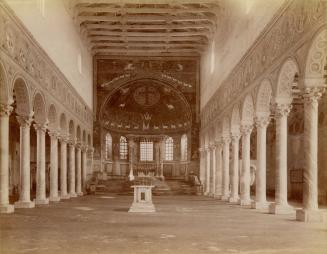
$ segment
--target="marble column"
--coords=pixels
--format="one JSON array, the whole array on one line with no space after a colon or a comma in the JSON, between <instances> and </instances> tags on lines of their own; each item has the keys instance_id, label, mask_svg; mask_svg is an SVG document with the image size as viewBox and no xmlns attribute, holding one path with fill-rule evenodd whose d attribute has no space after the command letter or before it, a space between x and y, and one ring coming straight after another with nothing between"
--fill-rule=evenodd
<instances>
[{"instance_id":1,"label":"marble column","mask_svg":"<svg viewBox=\"0 0 327 254\"><path fill-rule=\"evenodd\" d=\"M206 171L205 166L205 152L204 148L200 147L202 148L199 148L200 158L200 173L199 175L201 184L203 189L204 189L205 183L205 169Z\"/></svg>"},{"instance_id":2,"label":"marble column","mask_svg":"<svg viewBox=\"0 0 327 254\"><path fill-rule=\"evenodd\" d=\"M133 168L134 158L134 140L131 139L130 138L128 142L129 146L129 171L130 169L129 174L129 181L133 181L135 179L134 176Z\"/></svg>"},{"instance_id":3,"label":"marble column","mask_svg":"<svg viewBox=\"0 0 327 254\"><path fill-rule=\"evenodd\" d=\"M82 149L82 192L85 193L86 193L86 187L87 171L87 146L83 146Z\"/></svg>"},{"instance_id":4,"label":"marble column","mask_svg":"<svg viewBox=\"0 0 327 254\"><path fill-rule=\"evenodd\" d=\"M0 104L0 213L10 213L14 212L14 206L9 204L9 117L13 108L9 105L4 105Z\"/></svg>"},{"instance_id":5,"label":"marble column","mask_svg":"<svg viewBox=\"0 0 327 254\"><path fill-rule=\"evenodd\" d=\"M256 190L255 201L252 202L251 207L255 209L267 209L268 205L266 197L266 153L267 153L266 149L267 137L266 139L267 127L270 120L269 115L265 116L256 117L255 122L256 127L257 131L257 159L256 182Z\"/></svg>"},{"instance_id":6,"label":"marble column","mask_svg":"<svg viewBox=\"0 0 327 254\"><path fill-rule=\"evenodd\" d=\"M230 180L229 174L230 164L229 158L230 156L230 138L228 137L224 137L223 140L223 175L222 179L223 179L222 183L223 193L222 199L223 201L227 201L229 200L230 192L229 188Z\"/></svg>"},{"instance_id":7,"label":"marble column","mask_svg":"<svg viewBox=\"0 0 327 254\"><path fill-rule=\"evenodd\" d=\"M213 144L211 145L210 146L210 188L209 195L212 197L216 196L215 195L215 190L216 166L216 151L215 153L216 148L214 144Z\"/></svg>"},{"instance_id":8,"label":"marble column","mask_svg":"<svg viewBox=\"0 0 327 254\"><path fill-rule=\"evenodd\" d=\"M160 145L160 154L159 152L160 160L160 177L163 181L165 179L163 171L164 154L164 150L165 144L164 140L161 140Z\"/></svg>"},{"instance_id":9,"label":"marble column","mask_svg":"<svg viewBox=\"0 0 327 254\"><path fill-rule=\"evenodd\" d=\"M49 131L50 141L51 139L50 150L50 195L49 200L53 202L57 202L61 200L60 199L58 192L58 132L56 131Z\"/></svg>"},{"instance_id":10,"label":"marble column","mask_svg":"<svg viewBox=\"0 0 327 254\"><path fill-rule=\"evenodd\" d=\"M38 205L44 205L49 203L49 199L46 196L46 175L45 148L45 141L46 125L44 124L34 124L34 127L36 131L37 139L37 166L36 175L37 173L36 180L36 195L35 204Z\"/></svg>"},{"instance_id":11,"label":"marble column","mask_svg":"<svg viewBox=\"0 0 327 254\"><path fill-rule=\"evenodd\" d=\"M70 197L77 197L77 195L75 189L75 142L74 140L70 140L69 143L69 193Z\"/></svg>"},{"instance_id":12,"label":"marble column","mask_svg":"<svg viewBox=\"0 0 327 254\"><path fill-rule=\"evenodd\" d=\"M231 139L232 143L232 170L231 189L231 195L229 199L229 202L232 203L238 203L239 201L239 146L240 134L238 133L232 133Z\"/></svg>"},{"instance_id":13,"label":"marble column","mask_svg":"<svg viewBox=\"0 0 327 254\"><path fill-rule=\"evenodd\" d=\"M76 148L76 159L75 157L76 163L76 192L78 196L82 196L83 195L82 188L82 177L81 160L81 147L82 147L80 143L78 143L75 148Z\"/></svg>"},{"instance_id":14,"label":"marble column","mask_svg":"<svg viewBox=\"0 0 327 254\"><path fill-rule=\"evenodd\" d=\"M276 129L276 162L275 185L275 202L269 205L269 213L278 214L284 214L293 213L296 211L288 205L287 196L288 195L287 186L288 177L287 170L287 131L288 133L287 117L289 113L291 108L291 104L275 104Z\"/></svg>"},{"instance_id":15,"label":"marble column","mask_svg":"<svg viewBox=\"0 0 327 254\"><path fill-rule=\"evenodd\" d=\"M311 222L323 222L324 218L323 213L318 210L318 101L325 89L317 88L307 88L304 95L304 140L305 158L304 173L303 196L303 202L304 208L296 211L296 218L298 221Z\"/></svg>"},{"instance_id":16,"label":"marble column","mask_svg":"<svg viewBox=\"0 0 327 254\"><path fill-rule=\"evenodd\" d=\"M252 130L252 125L242 125L241 127L242 141L242 161L241 182L241 190L240 205L245 206L251 205L252 199L251 201L250 192L250 142L250 138Z\"/></svg>"},{"instance_id":17,"label":"marble column","mask_svg":"<svg viewBox=\"0 0 327 254\"><path fill-rule=\"evenodd\" d=\"M68 139L65 135L61 135L60 138L60 162L60 198L63 199L68 199L71 197L70 196L67 192L67 145Z\"/></svg>"},{"instance_id":18,"label":"marble column","mask_svg":"<svg viewBox=\"0 0 327 254\"><path fill-rule=\"evenodd\" d=\"M89 149L89 156L91 161L90 164L89 172L92 173L93 171L93 161L94 149L95 148L91 147Z\"/></svg>"},{"instance_id":19,"label":"marble column","mask_svg":"<svg viewBox=\"0 0 327 254\"><path fill-rule=\"evenodd\" d=\"M216 148L215 150L216 154L216 170L215 177L216 177L215 184L215 198L220 199L221 199L223 194L222 183L222 179L223 175L222 170L222 143L221 141L217 141L215 142Z\"/></svg>"},{"instance_id":20,"label":"marble column","mask_svg":"<svg viewBox=\"0 0 327 254\"><path fill-rule=\"evenodd\" d=\"M206 166L206 171L205 186L205 190L204 195L209 195L210 191L210 151L208 146L206 146L205 149Z\"/></svg>"},{"instance_id":21,"label":"marble column","mask_svg":"<svg viewBox=\"0 0 327 254\"><path fill-rule=\"evenodd\" d=\"M15 208L35 208L35 203L30 200L30 126L32 121L32 117L17 116L17 120L20 125L20 190L19 201L15 203Z\"/></svg>"}]
</instances>

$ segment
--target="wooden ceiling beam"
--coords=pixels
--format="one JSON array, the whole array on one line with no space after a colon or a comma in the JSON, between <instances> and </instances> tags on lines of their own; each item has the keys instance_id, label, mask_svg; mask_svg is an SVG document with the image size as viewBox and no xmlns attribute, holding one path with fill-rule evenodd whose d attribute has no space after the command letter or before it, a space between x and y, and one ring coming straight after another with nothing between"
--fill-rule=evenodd
<instances>
[{"instance_id":1,"label":"wooden ceiling beam","mask_svg":"<svg viewBox=\"0 0 327 254\"><path fill-rule=\"evenodd\" d=\"M163 37L158 37L160 36L154 37L150 37L130 36L126 35L128 36L122 37L102 36L96 36L88 37L88 39L90 42L101 41L124 41L124 38L125 38L126 41L139 41L144 42L159 41L163 41ZM201 36L182 36L178 37L172 37L171 36L170 41L199 41L203 42L205 40L206 43L207 41L207 39L205 37Z\"/></svg>"},{"instance_id":2,"label":"wooden ceiling beam","mask_svg":"<svg viewBox=\"0 0 327 254\"><path fill-rule=\"evenodd\" d=\"M208 33L202 32L121 32L101 31L96 31L90 30L92 31L88 31L88 35L91 36L131 36L129 37L134 36L151 37L156 36L160 37L165 36L175 37L194 36L203 36L207 38L208 38Z\"/></svg>"}]
</instances>

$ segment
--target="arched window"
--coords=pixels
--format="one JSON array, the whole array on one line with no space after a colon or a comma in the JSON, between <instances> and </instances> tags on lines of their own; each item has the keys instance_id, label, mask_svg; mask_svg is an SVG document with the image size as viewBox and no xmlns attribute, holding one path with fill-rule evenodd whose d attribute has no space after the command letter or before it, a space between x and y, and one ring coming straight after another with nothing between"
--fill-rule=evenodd
<instances>
[{"instance_id":1,"label":"arched window","mask_svg":"<svg viewBox=\"0 0 327 254\"><path fill-rule=\"evenodd\" d=\"M126 137L122 136L120 138L120 159L127 159L128 153L128 148L127 141Z\"/></svg>"},{"instance_id":2,"label":"arched window","mask_svg":"<svg viewBox=\"0 0 327 254\"><path fill-rule=\"evenodd\" d=\"M172 161L173 159L173 142L174 142L172 137L170 137L165 140L165 160L168 161Z\"/></svg>"},{"instance_id":3,"label":"arched window","mask_svg":"<svg viewBox=\"0 0 327 254\"><path fill-rule=\"evenodd\" d=\"M187 160L188 152L187 146L188 148L187 139L187 135L185 134L183 134L181 138L181 159L182 161L186 161Z\"/></svg>"},{"instance_id":4,"label":"arched window","mask_svg":"<svg viewBox=\"0 0 327 254\"><path fill-rule=\"evenodd\" d=\"M107 160L112 159L112 138L110 134L111 133L107 133L105 137L105 157Z\"/></svg>"}]
</instances>

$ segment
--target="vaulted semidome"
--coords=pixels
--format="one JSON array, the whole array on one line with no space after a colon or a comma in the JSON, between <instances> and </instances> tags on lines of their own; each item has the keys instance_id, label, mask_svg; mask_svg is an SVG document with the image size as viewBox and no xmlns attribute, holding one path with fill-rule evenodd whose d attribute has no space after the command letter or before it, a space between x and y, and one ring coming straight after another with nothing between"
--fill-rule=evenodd
<instances>
[{"instance_id":1,"label":"vaulted semidome","mask_svg":"<svg viewBox=\"0 0 327 254\"><path fill-rule=\"evenodd\" d=\"M168 85L160 81L152 79L141 79L127 84L117 89L111 94L108 97L101 109L100 116L100 120L105 128L122 132L130 132L137 133L142 132L151 133L174 132L185 131L191 128L191 111L188 103L182 93Z\"/></svg>"}]
</instances>

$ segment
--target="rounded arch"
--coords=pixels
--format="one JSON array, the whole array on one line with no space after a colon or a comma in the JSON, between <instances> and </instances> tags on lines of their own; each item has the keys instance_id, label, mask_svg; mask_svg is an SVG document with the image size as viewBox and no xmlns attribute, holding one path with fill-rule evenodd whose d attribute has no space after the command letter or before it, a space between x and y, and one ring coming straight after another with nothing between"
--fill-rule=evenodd
<instances>
[{"instance_id":1,"label":"rounded arch","mask_svg":"<svg viewBox=\"0 0 327 254\"><path fill-rule=\"evenodd\" d=\"M231 132L239 132L241 121L240 114L239 105L235 104L237 105L234 105L232 112L231 121Z\"/></svg>"},{"instance_id":2,"label":"rounded arch","mask_svg":"<svg viewBox=\"0 0 327 254\"><path fill-rule=\"evenodd\" d=\"M67 130L67 122L66 115L63 113L61 113L60 118L60 127L61 131L66 132Z\"/></svg>"},{"instance_id":3,"label":"rounded arch","mask_svg":"<svg viewBox=\"0 0 327 254\"><path fill-rule=\"evenodd\" d=\"M48 111L48 115L49 127L53 129L57 129L58 125L57 120L57 111L54 104L51 104Z\"/></svg>"},{"instance_id":4,"label":"rounded arch","mask_svg":"<svg viewBox=\"0 0 327 254\"><path fill-rule=\"evenodd\" d=\"M71 139L74 139L75 137L75 125L73 120L70 120L69 123L69 134Z\"/></svg>"},{"instance_id":5,"label":"rounded arch","mask_svg":"<svg viewBox=\"0 0 327 254\"><path fill-rule=\"evenodd\" d=\"M295 59L291 58L288 58L283 64L279 72L277 84L276 94L275 96L277 100L288 100L292 101L292 88L296 79L296 78L299 74L299 68L297 63Z\"/></svg>"},{"instance_id":6,"label":"rounded arch","mask_svg":"<svg viewBox=\"0 0 327 254\"><path fill-rule=\"evenodd\" d=\"M79 125L78 125L76 129L76 138L78 142L81 142L81 129Z\"/></svg>"},{"instance_id":7,"label":"rounded arch","mask_svg":"<svg viewBox=\"0 0 327 254\"><path fill-rule=\"evenodd\" d=\"M0 60L0 92L1 90L0 97L0 103L3 104L11 103L12 99L10 96L10 91L7 76L6 71L4 67L4 66Z\"/></svg>"},{"instance_id":8,"label":"rounded arch","mask_svg":"<svg viewBox=\"0 0 327 254\"><path fill-rule=\"evenodd\" d=\"M87 140L85 139L87 139L86 135L86 131L84 130L83 129L82 136L82 140L85 145Z\"/></svg>"},{"instance_id":9,"label":"rounded arch","mask_svg":"<svg viewBox=\"0 0 327 254\"><path fill-rule=\"evenodd\" d=\"M32 113L30 95L27 84L23 78L22 77L18 77L14 80L13 87L13 93L15 97L16 105L16 113L19 115L26 116L30 116Z\"/></svg>"},{"instance_id":10,"label":"rounded arch","mask_svg":"<svg viewBox=\"0 0 327 254\"><path fill-rule=\"evenodd\" d=\"M272 94L272 88L271 84L269 80L266 79L262 81L258 90L257 96L256 99L256 114L270 114L270 106Z\"/></svg>"},{"instance_id":11,"label":"rounded arch","mask_svg":"<svg viewBox=\"0 0 327 254\"><path fill-rule=\"evenodd\" d=\"M325 75L325 69L327 65L327 30L325 27L323 30L318 31L312 42L308 51L308 54L306 59L304 76L305 80L305 85L314 86L321 86L321 84L326 84Z\"/></svg>"},{"instance_id":12,"label":"rounded arch","mask_svg":"<svg viewBox=\"0 0 327 254\"><path fill-rule=\"evenodd\" d=\"M34 96L33 103L34 114L34 118L35 122L39 124L43 124L46 123L47 120L46 111L45 101L43 96L40 92L36 92Z\"/></svg>"},{"instance_id":13,"label":"rounded arch","mask_svg":"<svg viewBox=\"0 0 327 254\"><path fill-rule=\"evenodd\" d=\"M254 108L252 96L249 93L245 98L243 102L242 108L241 119L241 123L244 124L253 124L254 116Z\"/></svg>"},{"instance_id":14,"label":"rounded arch","mask_svg":"<svg viewBox=\"0 0 327 254\"><path fill-rule=\"evenodd\" d=\"M229 136L230 134L230 118L229 120L228 116L225 116L223 119L222 131L222 135L225 136Z\"/></svg>"},{"instance_id":15,"label":"rounded arch","mask_svg":"<svg viewBox=\"0 0 327 254\"><path fill-rule=\"evenodd\" d=\"M87 142L88 146L91 146L91 136L89 133L87 136Z\"/></svg>"}]
</instances>

